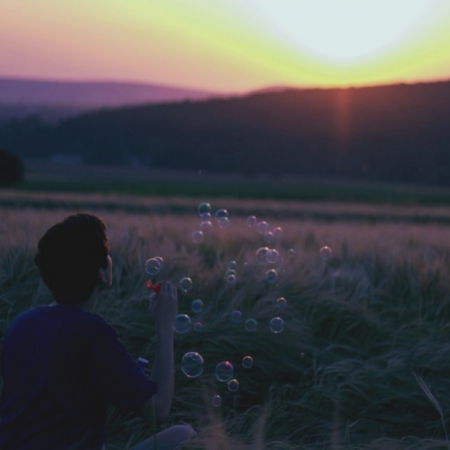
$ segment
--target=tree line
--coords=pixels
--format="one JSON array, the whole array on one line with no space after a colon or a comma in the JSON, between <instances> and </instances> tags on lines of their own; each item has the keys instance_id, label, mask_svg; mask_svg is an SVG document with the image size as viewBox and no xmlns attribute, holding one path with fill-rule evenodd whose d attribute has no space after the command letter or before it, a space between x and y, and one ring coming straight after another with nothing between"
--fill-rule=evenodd
<instances>
[{"instance_id":1,"label":"tree line","mask_svg":"<svg viewBox=\"0 0 450 450\"><path fill-rule=\"evenodd\" d=\"M340 89L288 89L283 92L268 92L233 98L131 107L98 111L62 121L55 125L45 124L36 117L0 123L0 144L23 157L42 158L56 154L79 155L83 161L91 163L126 164L133 163L148 167L242 173L250 177L261 174L277 176L289 175L398 182L443 186L450 184L450 82Z\"/></svg>"}]
</instances>

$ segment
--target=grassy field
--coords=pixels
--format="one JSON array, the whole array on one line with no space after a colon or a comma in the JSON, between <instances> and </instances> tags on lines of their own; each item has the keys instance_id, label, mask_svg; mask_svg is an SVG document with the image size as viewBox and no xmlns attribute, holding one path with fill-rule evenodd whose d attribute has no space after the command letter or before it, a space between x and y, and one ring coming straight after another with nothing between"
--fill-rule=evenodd
<instances>
[{"instance_id":1,"label":"grassy field","mask_svg":"<svg viewBox=\"0 0 450 450\"><path fill-rule=\"evenodd\" d=\"M146 259L160 254L165 264L157 279L168 279L177 284L183 276L193 279L192 291L179 292L179 312L204 325L202 330L175 335L176 388L172 412L166 425L183 420L192 424L199 432L189 448L214 449L426 449L449 448L446 432L450 416L449 344L450 286L450 233L446 221L450 214L448 207L421 207L215 199L212 207L230 209L230 225L222 230L213 218L213 228L199 244L190 239L200 222L196 209L199 200L178 198L125 197L111 194L45 194L11 190L0 195L0 338L10 322L22 310L51 301L31 261L37 241L47 228L73 211L83 210L97 213L106 221L111 243L115 282L111 289L103 292L96 310L116 328L132 356L152 359L154 349L153 326L148 312L149 294L144 288ZM150 430L135 416L122 416L112 408L109 415L107 450L122 450L150 435ZM252 213L283 231L283 237L267 244L263 235L246 225L245 216ZM181 370L181 357L188 351L197 351L204 359L204 373L198 378L187 378ZM216 363L227 360L232 362L239 389L233 393L213 375ZM276 248L281 258L275 263L259 264L255 254L259 247ZM237 282L228 284L224 274L229 261L237 262ZM279 316L284 320L284 330L278 334L270 331L270 319ZM198 297L205 305L199 314L191 311L191 302ZM269 283L265 273L272 268L278 270L278 281ZM241 359L249 354L255 362L251 369L242 368ZM257 321L256 331L246 331L244 324L250 317ZM243 320L236 324L230 319L232 310L241 310ZM322 259L320 249L327 244L333 251L329 259ZM212 407L211 398L218 393L222 399L221 407ZM288 301L285 309L279 309L275 301L282 296Z\"/></svg>"},{"instance_id":2,"label":"grassy field","mask_svg":"<svg viewBox=\"0 0 450 450\"><path fill-rule=\"evenodd\" d=\"M20 190L38 192L70 192L83 193L126 194L136 196L180 196L185 198L202 197L208 192L209 199L227 197L231 198L288 200L303 201L334 201L378 204L385 203L400 205L450 205L450 189L408 186L384 183L347 181L343 180L325 180L298 178L280 176L276 178L262 176L251 178L229 174L206 173L199 169L197 173L169 171L142 168L112 167L88 165L76 166L52 164L48 162L31 160L26 163L25 181L16 187Z\"/></svg>"}]
</instances>

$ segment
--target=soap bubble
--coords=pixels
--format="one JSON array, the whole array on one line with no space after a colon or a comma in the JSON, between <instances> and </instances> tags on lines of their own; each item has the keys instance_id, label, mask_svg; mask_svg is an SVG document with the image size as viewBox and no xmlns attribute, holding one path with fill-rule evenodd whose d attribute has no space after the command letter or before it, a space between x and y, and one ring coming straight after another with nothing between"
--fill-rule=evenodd
<instances>
[{"instance_id":1,"label":"soap bubble","mask_svg":"<svg viewBox=\"0 0 450 450\"><path fill-rule=\"evenodd\" d=\"M192 289L193 282L192 282L191 278L187 277L185 277L181 279L179 284L182 291L186 292Z\"/></svg>"},{"instance_id":2,"label":"soap bubble","mask_svg":"<svg viewBox=\"0 0 450 450\"><path fill-rule=\"evenodd\" d=\"M202 332L204 329L204 325L200 322L195 322L194 325L194 331L197 332Z\"/></svg>"},{"instance_id":3,"label":"soap bubble","mask_svg":"<svg viewBox=\"0 0 450 450\"><path fill-rule=\"evenodd\" d=\"M274 283L278 281L279 275L277 270L275 269L271 269L266 272L265 277L266 281L270 283Z\"/></svg>"},{"instance_id":4,"label":"soap bubble","mask_svg":"<svg viewBox=\"0 0 450 450\"><path fill-rule=\"evenodd\" d=\"M323 260L328 260L332 255L332 250L330 247L326 246L325 246L321 248L319 252Z\"/></svg>"},{"instance_id":5,"label":"soap bubble","mask_svg":"<svg viewBox=\"0 0 450 450\"><path fill-rule=\"evenodd\" d=\"M231 392L236 392L239 388L239 383L237 379L231 379L227 384L228 390Z\"/></svg>"},{"instance_id":6,"label":"soap bubble","mask_svg":"<svg viewBox=\"0 0 450 450\"><path fill-rule=\"evenodd\" d=\"M236 270L237 266L237 262L233 260L232 260L227 263L227 268L232 270Z\"/></svg>"},{"instance_id":7,"label":"soap bubble","mask_svg":"<svg viewBox=\"0 0 450 450\"><path fill-rule=\"evenodd\" d=\"M190 330L191 324L191 320L189 316L185 314L178 314L175 319L174 326L174 331L180 334L184 334L188 332Z\"/></svg>"},{"instance_id":8,"label":"soap bubble","mask_svg":"<svg viewBox=\"0 0 450 450\"><path fill-rule=\"evenodd\" d=\"M268 231L269 227L268 223L265 221L261 221L257 223L257 229L258 233L263 234L264 234Z\"/></svg>"},{"instance_id":9,"label":"soap bubble","mask_svg":"<svg viewBox=\"0 0 450 450\"><path fill-rule=\"evenodd\" d=\"M257 223L257 217L253 215L247 217L246 222L249 227L252 227L256 225Z\"/></svg>"},{"instance_id":10,"label":"soap bubble","mask_svg":"<svg viewBox=\"0 0 450 450\"><path fill-rule=\"evenodd\" d=\"M199 227L201 232L206 233L210 233L212 230L212 222L208 220L202 220Z\"/></svg>"},{"instance_id":11,"label":"soap bubble","mask_svg":"<svg viewBox=\"0 0 450 450\"><path fill-rule=\"evenodd\" d=\"M203 301L200 299L194 299L191 304L191 310L195 313L199 313L202 311L203 307Z\"/></svg>"},{"instance_id":12,"label":"soap bubble","mask_svg":"<svg viewBox=\"0 0 450 450\"><path fill-rule=\"evenodd\" d=\"M159 273L162 268L163 265L161 261L157 256L156 258L152 258L147 260L145 264L145 271L150 275L155 275Z\"/></svg>"},{"instance_id":13,"label":"soap bubble","mask_svg":"<svg viewBox=\"0 0 450 450\"><path fill-rule=\"evenodd\" d=\"M225 273L225 277L228 277L229 275L233 275L237 276L237 274L236 270L231 269L227 269Z\"/></svg>"},{"instance_id":14,"label":"soap bubble","mask_svg":"<svg viewBox=\"0 0 450 450\"><path fill-rule=\"evenodd\" d=\"M231 321L234 323L239 323L242 319L242 312L238 310L233 310L231 313Z\"/></svg>"},{"instance_id":15,"label":"soap bubble","mask_svg":"<svg viewBox=\"0 0 450 450\"><path fill-rule=\"evenodd\" d=\"M302 360L305 356L305 355L302 351L300 354L300 358L302 358Z\"/></svg>"},{"instance_id":16,"label":"soap bubble","mask_svg":"<svg viewBox=\"0 0 450 450\"><path fill-rule=\"evenodd\" d=\"M232 364L228 361L225 361L218 363L215 368L215 376L217 380L223 382L227 382L233 378L234 374L234 368Z\"/></svg>"},{"instance_id":17,"label":"soap bubble","mask_svg":"<svg viewBox=\"0 0 450 450\"><path fill-rule=\"evenodd\" d=\"M274 333L276 334L282 332L284 329L284 322L282 318L278 317L275 317L271 319L270 324L270 330Z\"/></svg>"},{"instance_id":18,"label":"soap bubble","mask_svg":"<svg viewBox=\"0 0 450 450\"><path fill-rule=\"evenodd\" d=\"M267 247L260 247L256 252L256 258L259 263L263 265L263 264L267 264L267 253L269 250L269 248Z\"/></svg>"},{"instance_id":19,"label":"soap bubble","mask_svg":"<svg viewBox=\"0 0 450 450\"><path fill-rule=\"evenodd\" d=\"M153 258L158 261L161 265L162 266L164 262L163 258L161 256L157 256Z\"/></svg>"},{"instance_id":20,"label":"soap bubble","mask_svg":"<svg viewBox=\"0 0 450 450\"><path fill-rule=\"evenodd\" d=\"M276 239L280 240L283 236L283 229L280 227L275 227L272 232Z\"/></svg>"},{"instance_id":21,"label":"soap bubble","mask_svg":"<svg viewBox=\"0 0 450 450\"><path fill-rule=\"evenodd\" d=\"M272 232L268 231L269 232L264 233L264 240L266 243L270 243L274 242L275 238Z\"/></svg>"},{"instance_id":22,"label":"soap bubble","mask_svg":"<svg viewBox=\"0 0 450 450\"><path fill-rule=\"evenodd\" d=\"M230 223L230 221L228 217L220 217L222 218L218 219L218 224L219 228L223 229L228 227Z\"/></svg>"},{"instance_id":23,"label":"soap bubble","mask_svg":"<svg viewBox=\"0 0 450 450\"><path fill-rule=\"evenodd\" d=\"M252 332L256 331L257 326L257 322L255 319L251 318L249 319L247 319L245 323L245 327L246 331Z\"/></svg>"},{"instance_id":24,"label":"soap bubble","mask_svg":"<svg viewBox=\"0 0 450 450\"><path fill-rule=\"evenodd\" d=\"M229 218L229 214L227 210L225 209L220 209L216 211L215 216L217 221L220 221L220 219L227 218Z\"/></svg>"},{"instance_id":25,"label":"soap bubble","mask_svg":"<svg viewBox=\"0 0 450 450\"><path fill-rule=\"evenodd\" d=\"M276 301L276 305L278 309L282 310L286 308L287 302L287 300L283 297L279 297Z\"/></svg>"},{"instance_id":26,"label":"soap bubble","mask_svg":"<svg viewBox=\"0 0 450 450\"><path fill-rule=\"evenodd\" d=\"M216 394L216 395L213 396L211 401L213 406L216 407L220 407L222 402L222 400L221 396Z\"/></svg>"},{"instance_id":27,"label":"soap bubble","mask_svg":"<svg viewBox=\"0 0 450 450\"><path fill-rule=\"evenodd\" d=\"M210 204L206 202L203 202L198 205L198 213L202 218L204 214L209 214L210 216L211 210L211 206Z\"/></svg>"},{"instance_id":28,"label":"soap bubble","mask_svg":"<svg viewBox=\"0 0 450 450\"><path fill-rule=\"evenodd\" d=\"M202 231L198 230L196 230L191 234L191 238L194 243L198 244L202 242L204 238L204 235Z\"/></svg>"},{"instance_id":29,"label":"soap bubble","mask_svg":"<svg viewBox=\"0 0 450 450\"><path fill-rule=\"evenodd\" d=\"M295 258L296 254L296 251L292 248L287 251L287 256L291 259Z\"/></svg>"},{"instance_id":30,"label":"soap bubble","mask_svg":"<svg viewBox=\"0 0 450 450\"><path fill-rule=\"evenodd\" d=\"M266 254L266 258L268 263L274 263L278 262L279 258L279 252L275 249L269 249Z\"/></svg>"},{"instance_id":31,"label":"soap bubble","mask_svg":"<svg viewBox=\"0 0 450 450\"><path fill-rule=\"evenodd\" d=\"M195 352L187 352L182 358L181 368L183 373L189 378L196 378L200 376L203 372L204 368L204 362L202 357L199 353Z\"/></svg>"},{"instance_id":32,"label":"soap bubble","mask_svg":"<svg viewBox=\"0 0 450 450\"><path fill-rule=\"evenodd\" d=\"M231 285L235 284L237 280L237 279L236 275L232 274L229 274L226 278L227 283Z\"/></svg>"},{"instance_id":33,"label":"soap bubble","mask_svg":"<svg viewBox=\"0 0 450 450\"><path fill-rule=\"evenodd\" d=\"M250 356L245 356L242 360L242 366L247 369L251 368L252 367L254 362L253 363L253 358Z\"/></svg>"}]
</instances>

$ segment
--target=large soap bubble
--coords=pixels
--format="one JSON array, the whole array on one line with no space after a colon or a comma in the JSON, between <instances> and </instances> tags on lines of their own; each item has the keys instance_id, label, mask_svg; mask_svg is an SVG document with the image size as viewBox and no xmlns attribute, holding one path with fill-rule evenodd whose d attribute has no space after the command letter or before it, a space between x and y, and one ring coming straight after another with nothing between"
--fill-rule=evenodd
<instances>
[{"instance_id":1,"label":"large soap bubble","mask_svg":"<svg viewBox=\"0 0 450 450\"><path fill-rule=\"evenodd\" d=\"M234 368L232 364L228 361L224 361L219 363L218 363L215 368L215 376L217 380L223 382L227 382L231 380L233 378L234 374Z\"/></svg>"},{"instance_id":2,"label":"large soap bubble","mask_svg":"<svg viewBox=\"0 0 450 450\"><path fill-rule=\"evenodd\" d=\"M252 357L250 356L245 356L242 360L242 366L247 369L251 368L253 366L254 362Z\"/></svg>"},{"instance_id":3,"label":"large soap bubble","mask_svg":"<svg viewBox=\"0 0 450 450\"><path fill-rule=\"evenodd\" d=\"M183 355L181 367L182 371L187 377L192 378L196 378L200 376L203 372L204 366L204 362L202 357L199 353L195 352L189 352Z\"/></svg>"},{"instance_id":4,"label":"large soap bubble","mask_svg":"<svg viewBox=\"0 0 450 450\"><path fill-rule=\"evenodd\" d=\"M199 216L203 218L204 217L208 214L210 215L211 211L211 206L210 204L206 202L203 202L198 205L198 212Z\"/></svg>"},{"instance_id":5,"label":"large soap bubble","mask_svg":"<svg viewBox=\"0 0 450 450\"><path fill-rule=\"evenodd\" d=\"M188 277L185 277L181 279L179 284L182 291L185 292L186 292L192 289L192 285L193 285L192 279Z\"/></svg>"},{"instance_id":6,"label":"large soap bubble","mask_svg":"<svg viewBox=\"0 0 450 450\"><path fill-rule=\"evenodd\" d=\"M189 316L185 314L178 314L175 319L174 326L174 331L180 334L184 334L188 332L190 330L191 326L191 320Z\"/></svg>"},{"instance_id":7,"label":"large soap bubble","mask_svg":"<svg viewBox=\"0 0 450 450\"><path fill-rule=\"evenodd\" d=\"M328 260L332 255L332 250L331 248L327 246L323 246L320 250L319 252L322 259L324 260Z\"/></svg>"},{"instance_id":8,"label":"large soap bubble","mask_svg":"<svg viewBox=\"0 0 450 450\"><path fill-rule=\"evenodd\" d=\"M282 318L278 317L275 317L271 319L270 324L270 330L274 333L276 334L282 332L284 329L284 322Z\"/></svg>"}]
</instances>

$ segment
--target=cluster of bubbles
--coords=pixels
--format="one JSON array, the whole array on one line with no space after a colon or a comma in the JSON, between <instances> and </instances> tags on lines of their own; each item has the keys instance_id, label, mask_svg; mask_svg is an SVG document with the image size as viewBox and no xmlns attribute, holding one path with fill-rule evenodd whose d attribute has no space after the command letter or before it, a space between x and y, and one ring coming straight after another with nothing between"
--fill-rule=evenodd
<instances>
[{"instance_id":1,"label":"cluster of bubbles","mask_svg":"<svg viewBox=\"0 0 450 450\"><path fill-rule=\"evenodd\" d=\"M145 264L145 270L148 274L152 276L156 275L160 272L163 267L164 261L162 257L158 256L157 256L147 260Z\"/></svg>"},{"instance_id":2,"label":"cluster of bubbles","mask_svg":"<svg viewBox=\"0 0 450 450\"><path fill-rule=\"evenodd\" d=\"M283 261L279 244L283 237L283 229L279 227L271 228L265 220L259 221L256 216L252 215L246 218L247 227L254 228L266 244L256 250L255 255L257 263L262 266L269 266L265 272L265 280L272 285L280 279L278 270ZM220 229L226 229L230 225L229 212L225 209L219 209L212 215L211 205L205 201L198 205L198 214L200 218L199 228L192 232L191 239L196 244L202 243L206 235L212 232L214 221ZM183 355L181 363L181 371L189 378L196 378L202 376L204 369L204 359L198 352L190 351ZM239 382L234 376L234 365L229 361L222 361L215 365L214 375L219 382L226 383L229 392L236 392L239 388ZM186 334L192 329L196 332L200 332L205 328L201 321L192 321L188 314L177 314L174 325L174 331L179 334ZM257 330L258 322L251 317L244 320L243 313L234 309L231 313L231 321L234 325L243 323L246 331L252 333ZM148 275L153 276L158 275L163 267L164 262L162 257L157 256L147 260L145 264L145 270ZM224 275L226 283L233 286L238 278L238 262L231 259L227 264ZM269 328L272 333L279 334L284 330L285 324L283 318L278 315L270 319ZM192 289L193 283L191 277L183 277L179 282L180 289L185 294ZM204 305L202 299L196 298L191 301L191 313L198 314L202 312ZM327 245L320 248L319 255L325 261L330 259L332 255L332 249ZM251 369L254 364L252 356L247 355L242 358L242 368ZM280 297L275 300L276 306L280 313L286 309L287 301L284 297ZM222 403L222 397L217 394L212 397L212 406L219 407ZM285 254L288 259L294 259L297 255L295 248L289 248ZM303 351L299 358L305 357ZM245 262L244 266L249 263Z\"/></svg>"},{"instance_id":3,"label":"cluster of bubbles","mask_svg":"<svg viewBox=\"0 0 450 450\"><path fill-rule=\"evenodd\" d=\"M196 244L202 243L206 235L211 233L213 229L213 221L212 210L211 205L207 202L203 202L198 205L197 211L200 218L200 223L198 229L194 230L191 234L191 240ZM219 209L214 213L214 217L218 227L223 229L228 227L230 223L229 214L226 209Z\"/></svg>"},{"instance_id":4,"label":"cluster of bubbles","mask_svg":"<svg viewBox=\"0 0 450 450\"><path fill-rule=\"evenodd\" d=\"M227 268L225 272L225 279L228 284L231 285L235 284L237 280L237 262L233 260L232 260L227 263Z\"/></svg>"}]
</instances>

